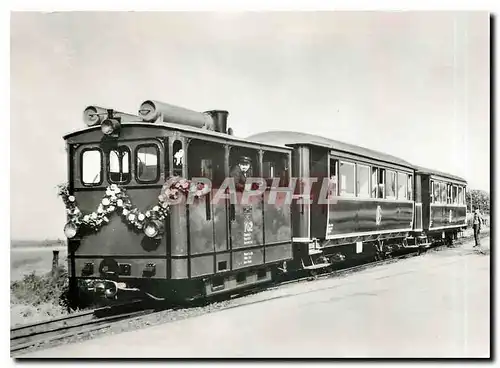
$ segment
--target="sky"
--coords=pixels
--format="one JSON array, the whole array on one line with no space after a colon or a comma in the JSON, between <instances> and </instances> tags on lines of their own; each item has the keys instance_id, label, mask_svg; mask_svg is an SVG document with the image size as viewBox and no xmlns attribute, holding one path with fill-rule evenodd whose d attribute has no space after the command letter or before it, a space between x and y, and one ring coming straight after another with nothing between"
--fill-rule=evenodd
<instances>
[{"instance_id":1,"label":"sky","mask_svg":"<svg viewBox=\"0 0 500 368\"><path fill-rule=\"evenodd\" d=\"M52 13L11 13L10 95L11 137L11 239L62 238L66 212L55 187L67 179L64 134L84 127L81 114L87 105L98 105L136 114L142 100L154 99L198 111L220 109L229 110L229 125L240 138L268 130L292 130L316 134L391 154L413 163L464 177L472 189L490 190L490 127L489 14L482 12L309 12L305 13L255 12L217 13L56 12Z\"/></svg>"}]
</instances>

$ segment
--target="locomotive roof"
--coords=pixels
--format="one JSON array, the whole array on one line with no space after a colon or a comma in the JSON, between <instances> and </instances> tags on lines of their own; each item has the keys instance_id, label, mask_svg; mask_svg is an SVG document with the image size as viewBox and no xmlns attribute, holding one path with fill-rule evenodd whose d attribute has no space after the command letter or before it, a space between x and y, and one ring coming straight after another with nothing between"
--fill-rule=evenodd
<instances>
[{"instance_id":1,"label":"locomotive roof","mask_svg":"<svg viewBox=\"0 0 500 368\"><path fill-rule=\"evenodd\" d=\"M159 122L161 123L137 122L127 122L122 124L125 126L141 126L153 128L166 128L172 130L176 130L195 133L206 136L211 136L215 138L222 138L226 140L230 140L236 142L249 143L253 143L257 145L290 150L292 149L284 145L256 141L227 134L209 130L197 128L186 125L171 123ZM99 124L94 126L80 129L81 130L74 131L63 136L65 140L73 136L89 131L101 129Z\"/></svg>"},{"instance_id":2,"label":"locomotive roof","mask_svg":"<svg viewBox=\"0 0 500 368\"><path fill-rule=\"evenodd\" d=\"M415 169L417 173L431 175L442 177L448 179L454 180L462 182L467 183L467 182L464 178L454 175L442 172L432 169L425 168L420 166L415 166Z\"/></svg>"},{"instance_id":3,"label":"locomotive roof","mask_svg":"<svg viewBox=\"0 0 500 368\"><path fill-rule=\"evenodd\" d=\"M407 167L414 168L414 165L404 160L397 157L373 150L347 143L342 142L316 135L306 133L289 131L270 131L253 135L247 138L249 139L259 141L285 145L309 145L325 147L327 148L354 154Z\"/></svg>"}]
</instances>

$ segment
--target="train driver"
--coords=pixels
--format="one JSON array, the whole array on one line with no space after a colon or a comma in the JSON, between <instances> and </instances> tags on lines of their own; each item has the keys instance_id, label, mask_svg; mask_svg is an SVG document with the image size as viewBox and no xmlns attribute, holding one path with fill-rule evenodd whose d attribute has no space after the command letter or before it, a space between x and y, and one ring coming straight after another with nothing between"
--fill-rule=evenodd
<instances>
[{"instance_id":1,"label":"train driver","mask_svg":"<svg viewBox=\"0 0 500 368\"><path fill-rule=\"evenodd\" d=\"M234 178L235 187L237 191L244 191L245 187L246 180L251 172L251 167L252 161L249 157L245 156L241 156L238 161L237 165L233 166L230 172L230 177Z\"/></svg>"}]
</instances>

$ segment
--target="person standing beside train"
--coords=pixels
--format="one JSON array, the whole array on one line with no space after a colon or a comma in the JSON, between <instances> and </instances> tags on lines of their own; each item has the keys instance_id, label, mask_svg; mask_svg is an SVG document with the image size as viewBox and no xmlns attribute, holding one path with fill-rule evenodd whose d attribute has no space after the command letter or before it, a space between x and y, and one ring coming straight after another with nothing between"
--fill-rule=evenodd
<instances>
[{"instance_id":1,"label":"person standing beside train","mask_svg":"<svg viewBox=\"0 0 500 368\"><path fill-rule=\"evenodd\" d=\"M480 232L482 223L483 225L483 220L480 214L478 209L475 209L472 223L473 225L475 243L474 247L476 247L480 246L480 238L479 236Z\"/></svg>"}]
</instances>

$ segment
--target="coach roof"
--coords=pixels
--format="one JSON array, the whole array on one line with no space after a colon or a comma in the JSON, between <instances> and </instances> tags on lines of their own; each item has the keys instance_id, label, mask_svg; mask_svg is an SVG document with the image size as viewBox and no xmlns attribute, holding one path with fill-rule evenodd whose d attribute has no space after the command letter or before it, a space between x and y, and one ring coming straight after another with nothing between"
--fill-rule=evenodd
<instances>
[{"instance_id":1,"label":"coach roof","mask_svg":"<svg viewBox=\"0 0 500 368\"><path fill-rule=\"evenodd\" d=\"M436 176L461 182L466 183L468 182L463 178L455 175L454 175L442 172L432 169L430 169L418 166L414 166L417 173L422 174L426 174Z\"/></svg>"},{"instance_id":2,"label":"coach roof","mask_svg":"<svg viewBox=\"0 0 500 368\"><path fill-rule=\"evenodd\" d=\"M307 145L318 146L353 154L411 168L414 168L414 165L400 158L373 150L351 144L346 143L315 135L306 133L287 131L268 131L270 132L259 133L246 138L250 140L261 142L283 145L293 146L294 145Z\"/></svg>"}]
</instances>

